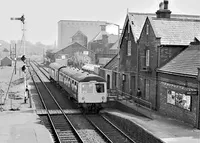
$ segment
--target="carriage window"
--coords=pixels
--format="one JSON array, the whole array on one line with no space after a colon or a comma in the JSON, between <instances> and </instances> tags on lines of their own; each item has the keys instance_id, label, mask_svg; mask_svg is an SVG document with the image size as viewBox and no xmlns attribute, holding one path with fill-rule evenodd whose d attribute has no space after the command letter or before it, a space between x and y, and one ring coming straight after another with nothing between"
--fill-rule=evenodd
<instances>
[{"instance_id":1,"label":"carriage window","mask_svg":"<svg viewBox=\"0 0 200 143\"><path fill-rule=\"evenodd\" d=\"M74 80L72 80L72 84L71 87L72 85L72 90L74 90Z\"/></svg>"},{"instance_id":2,"label":"carriage window","mask_svg":"<svg viewBox=\"0 0 200 143\"><path fill-rule=\"evenodd\" d=\"M68 78L68 86L70 86L70 78Z\"/></svg>"},{"instance_id":3,"label":"carriage window","mask_svg":"<svg viewBox=\"0 0 200 143\"><path fill-rule=\"evenodd\" d=\"M104 84L94 84L96 85L96 89L97 93L103 93L104 91Z\"/></svg>"},{"instance_id":4,"label":"carriage window","mask_svg":"<svg viewBox=\"0 0 200 143\"><path fill-rule=\"evenodd\" d=\"M77 82L75 82L75 91L77 91Z\"/></svg>"},{"instance_id":5,"label":"carriage window","mask_svg":"<svg viewBox=\"0 0 200 143\"><path fill-rule=\"evenodd\" d=\"M84 83L82 86L82 93L93 93L93 84L89 83Z\"/></svg>"}]
</instances>

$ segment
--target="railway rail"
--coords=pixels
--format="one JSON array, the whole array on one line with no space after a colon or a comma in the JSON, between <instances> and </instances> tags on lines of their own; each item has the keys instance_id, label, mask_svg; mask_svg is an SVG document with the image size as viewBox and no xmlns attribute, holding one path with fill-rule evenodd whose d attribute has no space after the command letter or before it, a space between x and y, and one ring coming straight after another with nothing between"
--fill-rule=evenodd
<instances>
[{"instance_id":1,"label":"railway rail","mask_svg":"<svg viewBox=\"0 0 200 143\"><path fill-rule=\"evenodd\" d=\"M58 139L56 139L61 141L76 142L98 142L119 143L124 142L131 143L135 143L135 141L134 141L113 124L106 118L103 116L99 114L91 115L85 115L80 113L76 114L65 115L68 114L64 111L62 109L53 97L53 96L49 90L47 89L48 93L43 93L42 95L46 94L50 94L54 100L50 101L49 101L49 97L45 97L43 98L44 102L46 101L50 102L51 103L46 103L47 107L44 109L46 109L45 113L41 117L44 121L44 123L50 131L52 133L57 133L56 135ZM53 112L48 112L51 110L61 110L57 113ZM40 72L46 76L47 77L45 73L40 69ZM49 122L53 124L54 128L49 125ZM54 129L55 127L55 131L51 131L52 127ZM77 137L79 138L75 137L74 132L75 132ZM73 128L73 132L69 129ZM55 102L57 107L54 106ZM37 66L36 62L34 65ZM43 82L44 86L46 85ZM38 78L41 80L39 76ZM47 119L48 116L48 121Z\"/></svg>"}]
</instances>

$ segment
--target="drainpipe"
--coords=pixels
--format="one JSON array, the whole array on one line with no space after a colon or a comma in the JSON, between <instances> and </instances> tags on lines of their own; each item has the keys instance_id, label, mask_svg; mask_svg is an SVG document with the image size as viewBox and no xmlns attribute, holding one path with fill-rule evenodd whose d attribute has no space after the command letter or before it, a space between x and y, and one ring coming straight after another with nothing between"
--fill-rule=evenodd
<instances>
[{"instance_id":1,"label":"drainpipe","mask_svg":"<svg viewBox=\"0 0 200 143\"><path fill-rule=\"evenodd\" d=\"M160 99L159 98L158 92L159 94L158 89L158 74L157 69L158 69L160 65L160 60L159 62L160 58L160 46L157 46L157 64L155 72L156 72L156 93L155 102L156 100L155 105L155 110L158 110L159 102Z\"/></svg>"},{"instance_id":2,"label":"drainpipe","mask_svg":"<svg viewBox=\"0 0 200 143\"><path fill-rule=\"evenodd\" d=\"M136 44L137 44L136 49L137 57L136 55L137 59L136 70L136 92L139 86L139 42L137 39ZM135 95L136 95L136 94L135 93Z\"/></svg>"},{"instance_id":3,"label":"drainpipe","mask_svg":"<svg viewBox=\"0 0 200 143\"><path fill-rule=\"evenodd\" d=\"M200 129L200 68L198 68L198 78L197 76L198 82L198 97L197 97L198 99L197 102L198 100L197 104L196 117L196 125L197 129Z\"/></svg>"}]
</instances>

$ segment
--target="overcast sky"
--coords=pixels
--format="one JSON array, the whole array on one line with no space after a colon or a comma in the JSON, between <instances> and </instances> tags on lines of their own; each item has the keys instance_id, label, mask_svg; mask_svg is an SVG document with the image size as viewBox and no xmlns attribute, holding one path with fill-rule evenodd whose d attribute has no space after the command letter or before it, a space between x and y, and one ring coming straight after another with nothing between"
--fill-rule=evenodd
<instances>
[{"instance_id":1,"label":"overcast sky","mask_svg":"<svg viewBox=\"0 0 200 143\"><path fill-rule=\"evenodd\" d=\"M21 28L22 28L20 21L11 21L10 18L13 17L21 17L22 14L24 14L26 19L26 40L30 41L34 43L39 41L45 44L53 44L57 39L57 22L60 20L78 20L107 21L113 23L119 24L122 28L127 11L132 12L155 13L158 9L158 5L163 0L0 0L1 4L0 13L0 40L4 40L8 41L13 40L21 40L22 34ZM187 14L200 15L200 8L199 10L200 0L169 0L169 8L173 13L180 14ZM110 33L115 29L111 27L107 29Z\"/></svg>"}]
</instances>

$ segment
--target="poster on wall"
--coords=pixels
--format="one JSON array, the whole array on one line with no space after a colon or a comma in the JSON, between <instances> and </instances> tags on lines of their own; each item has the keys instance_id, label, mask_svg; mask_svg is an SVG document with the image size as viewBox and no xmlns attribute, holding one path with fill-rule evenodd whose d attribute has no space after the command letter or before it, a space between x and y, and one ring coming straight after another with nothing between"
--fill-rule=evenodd
<instances>
[{"instance_id":1,"label":"poster on wall","mask_svg":"<svg viewBox=\"0 0 200 143\"><path fill-rule=\"evenodd\" d=\"M184 109L189 110L190 110L191 100L191 96L187 96L184 94L170 90L167 90L167 103L169 103Z\"/></svg>"},{"instance_id":2,"label":"poster on wall","mask_svg":"<svg viewBox=\"0 0 200 143\"><path fill-rule=\"evenodd\" d=\"M190 98L192 97L188 96L184 95L186 94L177 93L176 98L176 105L184 109L190 110Z\"/></svg>"},{"instance_id":3,"label":"poster on wall","mask_svg":"<svg viewBox=\"0 0 200 143\"><path fill-rule=\"evenodd\" d=\"M170 90L167 90L167 103L169 103L175 105L175 92Z\"/></svg>"}]
</instances>

